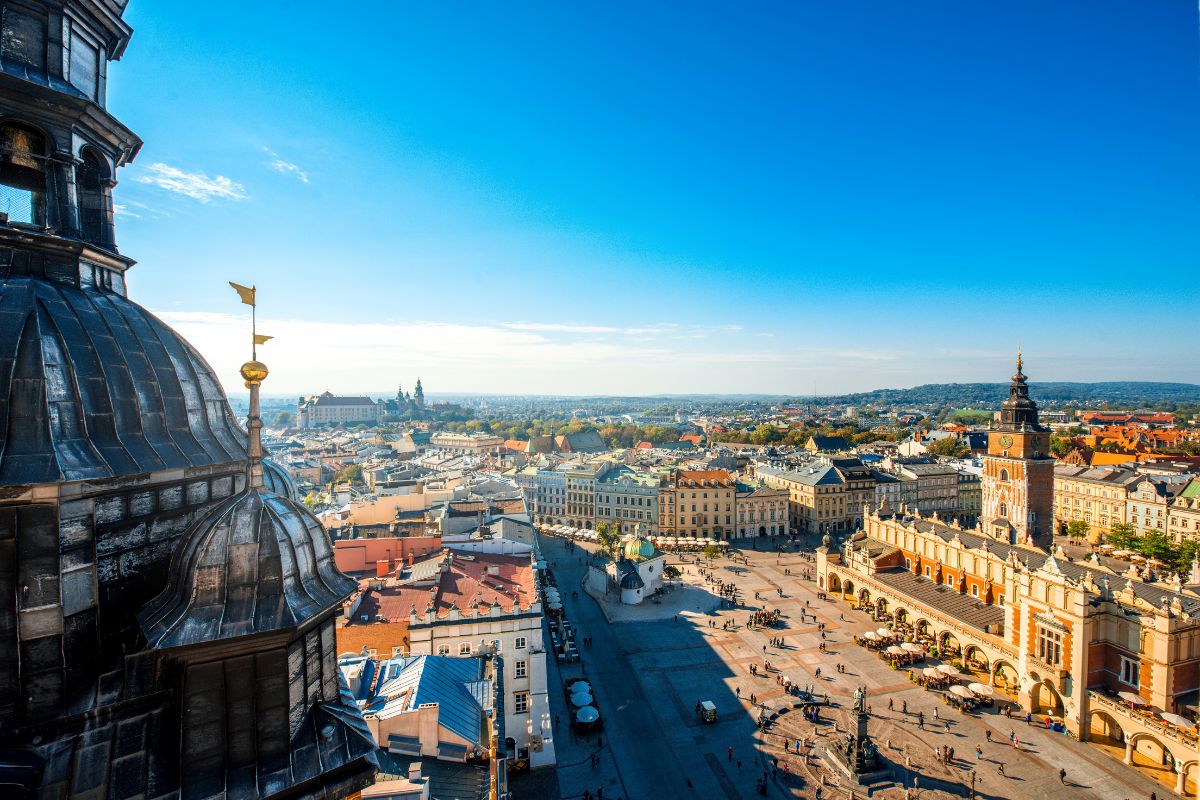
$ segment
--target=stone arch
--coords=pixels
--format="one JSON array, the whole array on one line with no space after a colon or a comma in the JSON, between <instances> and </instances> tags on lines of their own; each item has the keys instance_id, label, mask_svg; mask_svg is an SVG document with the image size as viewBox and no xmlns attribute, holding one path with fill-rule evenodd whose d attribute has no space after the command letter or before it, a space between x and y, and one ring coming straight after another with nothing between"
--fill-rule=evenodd
<instances>
[{"instance_id":1,"label":"stone arch","mask_svg":"<svg viewBox=\"0 0 1200 800\"><path fill-rule=\"evenodd\" d=\"M914 625L914 629L917 634L921 636L930 636L932 633L928 620L922 619L918 619Z\"/></svg>"},{"instance_id":2,"label":"stone arch","mask_svg":"<svg viewBox=\"0 0 1200 800\"><path fill-rule=\"evenodd\" d=\"M861 605L865 606L871 604L871 596L869 590L864 588L859 591L858 597Z\"/></svg>"},{"instance_id":3,"label":"stone arch","mask_svg":"<svg viewBox=\"0 0 1200 800\"><path fill-rule=\"evenodd\" d=\"M1200 784L1200 772L1197 772L1200 760L1192 759L1181 764L1178 769L1179 779L1179 785L1177 785L1177 790L1182 790L1180 793L1190 797L1195 797L1197 794L1197 785Z\"/></svg>"},{"instance_id":4,"label":"stone arch","mask_svg":"<svg viewBox=\"0 0 1200 800\"><path fill-rule=\"evenodd\" d=\"M947 630L939 634L937 638L939 651L943 653L957 650L961 652L961 646L953 632Z\"/></svg>"},{"instance_id":5,"label":"stone arch","mask_svg":"<svg viewBox=\"0 0 1200 800\"><path fill-rule=\"evenodd\" d=\"M1103 710L1094 710L1090 713L1088 733L1089 739L1101 743L1113 745L1124 745L1125 739L1125 733L1116 719L1110 714Z\"/></svg>"},{"instance_id":6,"label":"stone arch","mask_svg":"<svg viewBox=\"0 0 1200 800\"><path fill-rule=\"evenodd\" d=\"M909 616L909 612L905 609L901 607L895 611L895 622L900 624L907 623Z\"/></svg>"},{"instance_id":7,"label":"stone arch","mask_svg":"<svg viewBox=\"0 0 1200 800\"><path fill-rule=\"evenodd\" d=\"M1051 716L1061 716L1064 708L1062 699L1059 693L1049 681L1041 680L1036 683L1031 690L1030 697L1031 710L1035 713L1047 714Z\"/></svg>"},{"instance_id":8,"label":"stone arch","mask_svg":"<svg viewBox=\"0 0 1200 800\"><path fill-rule=\"evenodd\" d=\"M883 597L877 598L875 603L876 607L876 613L879 615L885 615L888 611L888 600Z\"/></svg>"},{"instance_id":9,"label":"stone arch","mask_svg":"<svg viewBox=\"0 0 1200 800\"><path fill-rule=\"evenodd\" d=\"M991 685L1008 690L1015 691L1019 686L1019 674L1015 666L1004 660L998 659L993 661L991 667L992 676Z\"/></svg>"},{"instance_id":10,"label":"stone arch","mask_svg":"<svg viewBox=\"0 0 1200 800\"><path fill-rule=\"evenodd\" d=\"M963 650L964 666L967 666L967 662L976 662L980 664L979 670L991 674L990 663L986 653L982 649L975 645L969 645Z\"/></svg>"},{"instance_id":11,"label":"stone arch","mask_svg":"<svg viewBox=\"0 0 1200 800\"><path fill-rule=\"evenodd\" d=\"M843 595L847 595L853 598L855 589L853 581L848 580L844 580L842 587L842 591Z\"/></svg>"},{"instance_id":12,"label":"stone arch","mask_svg":"<svg viewBox=\"0 0 1200 800\"><path fill-rule=\"evenodd\" d=\"M1176 775L1177 760L1172 750L1155 735L1144 731L1128 735L1126 742L1126 762L1135 766L1153 771L1164 771Z\"/></svg>"}]
</instances>

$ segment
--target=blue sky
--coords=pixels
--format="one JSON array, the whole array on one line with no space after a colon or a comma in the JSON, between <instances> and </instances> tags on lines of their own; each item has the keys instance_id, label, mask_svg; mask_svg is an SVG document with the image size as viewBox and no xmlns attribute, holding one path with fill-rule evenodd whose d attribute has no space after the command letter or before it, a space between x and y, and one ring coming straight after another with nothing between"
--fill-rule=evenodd
<instances>
[{"instance_id":1,"label":"blue sky","mask_svg":"<svg viewBox=\"0 0 1200 800\"><path fill-rule=\"evenodd\" d=\"M421 376L429 390L538 393L831 392L948 381L1004 380L1020 341L1032 380L1200 380L1200 360L1190 354L1200 293L1200 101L1196 3L1055 2L501 3L168 3L134 0L126 16L137 31L125 58L110 68L109 108L147 141L135 163L118 174L118 244L139 263L130 277L131 295L189 335L233 388L243 354L240 309L226 279L258 284L272 392L383 391Z\"/></svg>"}]
</instances>

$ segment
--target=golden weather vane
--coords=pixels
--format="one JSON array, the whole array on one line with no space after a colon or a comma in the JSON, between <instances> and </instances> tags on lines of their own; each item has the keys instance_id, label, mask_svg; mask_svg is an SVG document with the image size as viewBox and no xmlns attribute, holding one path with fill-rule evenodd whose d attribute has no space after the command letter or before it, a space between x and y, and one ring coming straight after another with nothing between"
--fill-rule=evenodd
<instances>
[{"instance_id":1,"label":"golden weather vane","mask_svg":"<svg viewBox=\"0 0 1200 800\"><path fill-rule=\"evenodd\" d=\"M248 484L251 489L258 489L264 486L262 462L264 455L261 440L261 430L263 426L260 413L259 387L268 374L267 367L257 360L257 346L265 343L273 337L258 334L256 328L256 288L244 286L230 281L230 285L238 294L242 302L252 307L252 360L242 365L240 372L250 393L250 405L247 420L247 426L249 434L247 447L248 463Z\"/></svg>"},{"instance_id":2,"label":"golden weather vane","mask_svg":"<svg viewBox=\"0 0 1200 800\"><path fill-rule=\"evenodd\" d=\"M231 281L228 283L238 294L242 303L251 306L252 310L252 359L257 361L256 348L259 344L264 344L274 337L273 336L256 334L256 287L246 287Z\"/></svg>"}]
</instances>

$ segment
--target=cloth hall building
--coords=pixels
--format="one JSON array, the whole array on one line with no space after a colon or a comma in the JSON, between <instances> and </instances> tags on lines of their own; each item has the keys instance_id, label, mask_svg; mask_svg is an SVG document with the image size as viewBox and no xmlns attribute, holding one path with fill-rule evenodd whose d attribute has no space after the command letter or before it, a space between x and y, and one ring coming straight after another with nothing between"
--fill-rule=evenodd
<instances>
[{"instance_id":1,"label":"cloth hall building","mask_svg":"<svg viewBox=\"0 0 1200 800\"><path fill-rule=\"evenodd\" d=\"M1177 576L1157 575L1145 569L1116 573L1093 561L1071 561L1062 550L1046 547L1052 523L1053 461L1048 459L1048 435L1040 424L1019 364L996 427L990 433L983 480L984 515L974 529L883 503L864 514L864 527L836 551L829 536L817 553L817 578L822 590L871 612L878 620L937 649L944 658L962 658L964 667L1026 709L1060 720L1074 736L1124 747L1125 761L1170 772L1177 792L1197 796L1197 741L1195 733L1164 720L1162 713L1194 718L1200 679L1200 595Z\"/></svg>"}]
</instances>

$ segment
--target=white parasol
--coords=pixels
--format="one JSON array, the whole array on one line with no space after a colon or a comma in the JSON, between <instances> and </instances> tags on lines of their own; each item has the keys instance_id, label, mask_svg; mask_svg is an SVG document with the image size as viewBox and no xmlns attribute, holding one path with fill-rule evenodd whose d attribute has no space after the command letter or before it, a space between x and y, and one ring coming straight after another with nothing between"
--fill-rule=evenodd
<instances>
[{"instance_id":1,"label":"white parasol","mask_svg":"<svg viewBox=\"0 0 1200 800\"><path fill-rule=\"evenodd\" d=\"M924 652L924 648L918 644L910 642L904 642L899 646L910 653L917 653Z\"/></svg>"},{"instance_id":2,"label":"white parasol","mask_svg":"<svg viewBox=\"0 0 1200 800\"><path fill-rule=\"evenodd\" d=\"M970 683L968 687L974 693L982 697L989 697L993 694L991 687L984 684L975 682L976 683Z\"/></svg>"},{"instance_id":3,"label":"white parasol","mask_svg":"<svg viewBox=\"0 0 1200 800\"><path fill-rule=\"evenodd\" d=\"M1129 691L1122 691L1117 694L1121 699L1134 705L1145 705L1145 702L1140 695Z\"/></svg>"},{"instance_id":4,"label":"white parasol","mask_svg":"<svg viewBox=\"0 0 1200 800\"><path fill-rule=\"evenodd\" d=\"M960 697L971 699L972 695L970 690L963 686L959 685L955 685L950 688L950 692Z\"/></svg>"},{"instance_id":5,"label":"white parasol","mask_svg":"<svg viewBox=\"0 0 1200 800\"><path fill-rule=\"evenodd\" d=\"M1185 729L1191 729L1196 723L1180 715L1169 712L1161 712L1159 717L1170 723Z\"/></svg>"},{"instance_id":6,"label":"white parasol","mask_svg":"<svg viewBox=\"0 0 1200 800\"><path fill-rule=\"evenodd\" d=\"M876 629L876 633L880 636L884 638L888 638L894 636L894 632L889 629L881 627L881 628Z\"/></svg>"},{"instance_id":7,"label":"white parasol","mask_svg":"<svg viewBox=\"0 0 1200 800\"><path fill-rule=\"evenodd\" d=\"M935 667L941 674L948 676L953 676L959 674L959 670L950 664L940 664Z\"/></svg>"},{"instance_id":8,"label":"white parasol","mask_svg":"<svg viewBox=\"0 0 1200 800\"><path fill-rule=\"evenodd\" d=\"M580 681L575 682L571 686L571 694L584 693L590 693L591 689L590 684L586 681Z\"/></svg>"},{"instance_id":9,"label":"white parasol","mask_svg":"<svg viewBox=\"0 0 1200 800\"><path fill-rule=\"evenodd\" d=\"M875 640L879 638L877 634L872 631L868 631L862 635L862 638L869 640Z\"/></svg>"},{"instance_id":10,"label":"white parasol","mask_svg":"<svg viewBox=\"0 0 1200 800\"><path fill-rule=\"evenodd\" d=\"M572 704L577 707L583 707L592 705L593 701L591 693L581 692L579 693L572 693L570 699Z\"/></svg>"},{"instance_id":11,"label":"white parasol","mask_svg":"<svg viewBox=\"0 0 1200 800\"><path fill-rule=\"evenodd\" d=\"M906 651L900 646L893 645L886 648L885 652L889 654L898 655L904 654Z\"/></svg>"},{"instance_id":12,"label":"white parasol","mask_svg":"<svg viewBox=\"0 0 1200 800\"><path fill-rule=\"evenodd\" d=\"M599 712L594 706L586 706L576 711L576 718L578 722L588 724L596 722L599 718Z\"/></svg>"},{"instance_id":13,"label":"white parasol","mask_svg":"<svg viewBox=\"0 0 1200 800\"><path fill-rule=\"evenodd\" d=\"M922 675L927 678L937 678L942 676L942 673L934 667L927 667L922 670Z\"/></svg>"}]
</instances>

